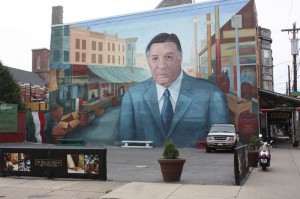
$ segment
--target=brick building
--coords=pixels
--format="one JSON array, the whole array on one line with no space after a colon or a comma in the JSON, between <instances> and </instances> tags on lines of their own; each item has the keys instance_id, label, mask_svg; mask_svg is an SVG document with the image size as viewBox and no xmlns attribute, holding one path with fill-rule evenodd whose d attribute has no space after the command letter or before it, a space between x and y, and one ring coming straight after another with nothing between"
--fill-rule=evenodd
<instances>
[{"instance_id":1,"label":"brick building","mask_svg":"<svg viewBox=\"0 0 300 199\"><path fill-rule=\"evenodd\" d=\"M49 66L50 54L50 50L45 48L41 48L43 49L32 49L32 72L36 73L37 74L47 82L49 82Z\"/></svg>"},{"instance_id":2,"label":"brick building","mask_svg":"<svg viewBox=\"0 0 300 199\"><path fill-rule=\"evenodd\" d=\"M21 90L21 95L23 99L24 102L28 102L36 100L41 100L41 101L45 100L45 96L47 99L47 95L48 89L47 82L43 79L36 73L22 70L14 68L8 67L15 80L19 83Z\"/></svg>"}]
</instances>

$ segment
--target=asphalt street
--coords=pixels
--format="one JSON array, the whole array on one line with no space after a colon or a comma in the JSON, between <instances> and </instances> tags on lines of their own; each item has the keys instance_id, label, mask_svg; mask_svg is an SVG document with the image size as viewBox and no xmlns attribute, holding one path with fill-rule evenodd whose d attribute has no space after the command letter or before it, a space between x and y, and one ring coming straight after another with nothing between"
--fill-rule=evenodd
<instances>
[{"instance_id":1,"label":"asphalt street","mask_svg":"<svg viewBox=\"0 0 300 199\"><path fill-rule=\"evenodd\" d=\"M107 147L107 176L108 180L122 182L163 182L158 159L162 158L163 148L141 149L114 147ZM229 151L219 151L211 153L206 153L204 149L188 148L180 148L180 157L186 159L180 183L189 184L199 184L203 185L207 184L214 185L235 185L233 164L234 162L234 155Z\"/></svg>"}]
</instances>

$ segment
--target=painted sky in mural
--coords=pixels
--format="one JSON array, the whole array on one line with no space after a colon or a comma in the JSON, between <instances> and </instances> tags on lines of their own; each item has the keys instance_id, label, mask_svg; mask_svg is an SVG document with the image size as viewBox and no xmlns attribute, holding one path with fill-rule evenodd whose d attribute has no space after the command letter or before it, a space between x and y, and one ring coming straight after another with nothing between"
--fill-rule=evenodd
<instances>
[{"instance_id":1,"label":"painted sky in mural","mask_svg":"<svg viewBox=\"0 0 300 199\"><path fill-rule=\"evenodd\" d=\"M144 53L146 46L153 36L161 32L176 33L180 40L184 54L183 67L191 62L191 51L193 44L193 39L194 19L197 18L198 30L198 49L199 51L206 46L201 45L201 40L206 40L206 14L211 13L212 24L210 25L214 26L214 7L217 3L206 3L202 4L186 6L179 8L175 8L159 10L154 10L150 12L141 13L130 15L126 15L118 17L103 19L80 23L74 25L86 28L89 27L92 31L105 33L113 35L118 33L118 37L123 38L137 37L138 39L136 44L137 52ZM242 1L239 3L227 1L224 5L220 5L220 26L223 26L226 22L230 20L233 15L244 6L246 1ZM214 29L212 29L212 34L214 34Z\"/></svg>"}]
</instances>

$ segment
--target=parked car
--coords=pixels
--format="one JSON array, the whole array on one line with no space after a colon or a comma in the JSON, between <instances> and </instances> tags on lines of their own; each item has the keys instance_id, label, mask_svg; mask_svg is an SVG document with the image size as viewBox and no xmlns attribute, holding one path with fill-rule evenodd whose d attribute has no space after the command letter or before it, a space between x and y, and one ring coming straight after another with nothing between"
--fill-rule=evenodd
<instances>
[{"instance_id":1,"label":"parked car","mask_svg":"<svg viewBox=\"0 0 300 199\"><path fill-rule=\"evenodd\" d=\"M214 124L209 131L206 139L207 143L206 144L206 152L209 153L214 149L214 150L219 149L230 149L233 153L235 148L239 145L239 136L233 124Z\"/></svg>"}]
</instances>

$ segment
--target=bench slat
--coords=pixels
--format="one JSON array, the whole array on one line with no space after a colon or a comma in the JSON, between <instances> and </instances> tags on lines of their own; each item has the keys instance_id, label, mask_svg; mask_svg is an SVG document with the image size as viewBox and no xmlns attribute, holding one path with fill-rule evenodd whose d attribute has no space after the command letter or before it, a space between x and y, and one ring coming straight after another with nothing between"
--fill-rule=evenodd
<instances>
[{"instance_id":1,"label":"bench slat","mask_svg":"<svg viewBox=\"0 0 300 199\"><path fill-rule=\"evenodd\" d=\"M153 143L153 141L141 141L127 140L123 140L122 143L124 143L124 146L121 147L130 148L153 148L151 147L153 146L149 145ZM145 146L137 145L129 145L130 143L139 144L145 144Z\"/></svg>"},{"instance_id":2,"label":"bench slat","mask_svg":"<svg viewBox=\"0 0 300 199\"><path fill-rule=\"evenodd\" d=\"M154 148L151 146L147 147L149 146L121 146L124 148Z\"/></svg>"},{"instance_id":3,"label":"bench slat","mask_svg":"<svg viewBox=\"0 0 300 199\"><path fill-rule=\"evenodd\" d=\"M153 143L153 141L139 141L127 140L123 140L122 143Z\"/></svg>"}]
</instances>

